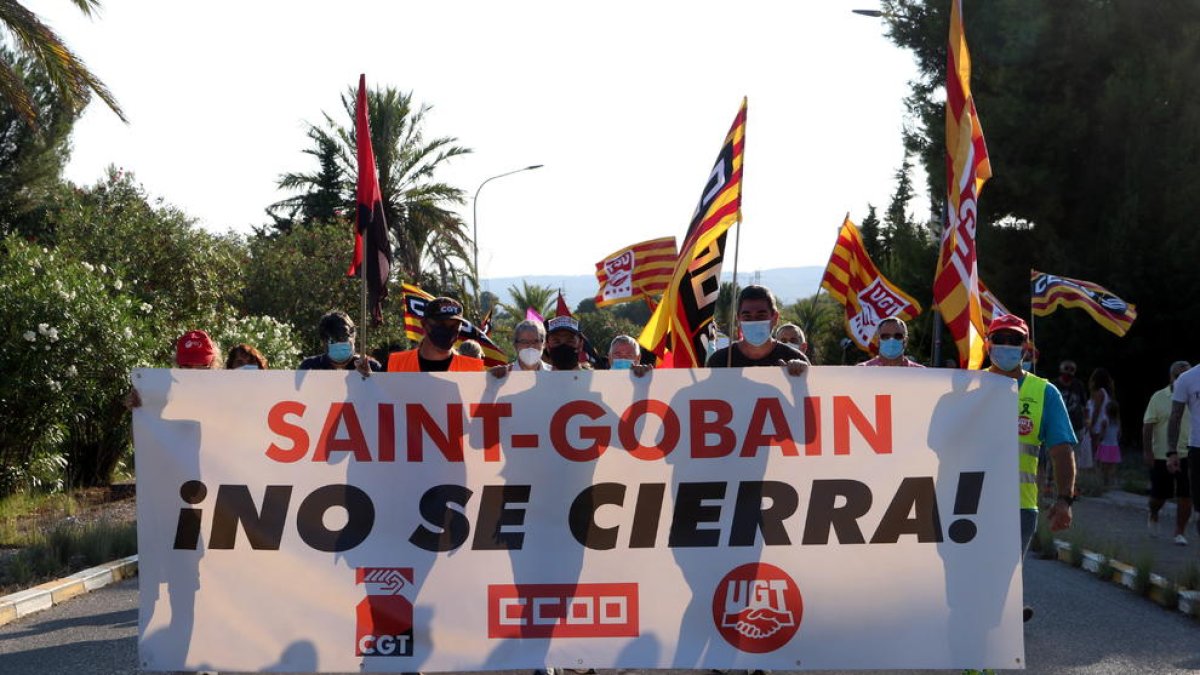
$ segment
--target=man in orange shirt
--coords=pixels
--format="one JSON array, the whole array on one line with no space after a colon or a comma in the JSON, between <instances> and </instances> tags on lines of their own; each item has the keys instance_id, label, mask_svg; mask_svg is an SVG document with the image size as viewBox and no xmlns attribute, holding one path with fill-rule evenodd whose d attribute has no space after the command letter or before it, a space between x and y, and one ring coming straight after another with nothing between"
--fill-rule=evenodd
<instances>
[{"instance_id":1,"label":"man in orange shirt","mask_svg":"<svg viewBox=\"0 0 1200 675\"><path fill-rule=\"evenodd\" d=\"M428 301L425 305L421 322L425 335L417 348L389 354L386 372L445 372L484 371L483 360L460 354L453 349L458 339L461 325L466 321L462 318L463 308L459 301L446 297L439 297Z\"/></svg>"}]
</instances>

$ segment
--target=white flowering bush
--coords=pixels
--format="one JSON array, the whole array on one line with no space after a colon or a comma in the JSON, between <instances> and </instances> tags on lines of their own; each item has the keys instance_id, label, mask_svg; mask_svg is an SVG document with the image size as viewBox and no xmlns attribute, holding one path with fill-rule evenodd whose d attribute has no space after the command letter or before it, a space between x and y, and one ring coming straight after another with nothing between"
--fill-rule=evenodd
<instances>
[{"instance_id":1,"label":"white flowering bush","mask_svg":"<svg viewBox=\"0 0 1200 675\"><path fill-rule=\"evenodd\" d=\"M155 326L153 312L121 288L128 285L108 266L77 262L59 253L10 236L0 242L0 373L0 483L0 494L21 487L104 482L129 447L129 417L122 404L131 368L154 363L157 349L161 359L161 326Z\"/></svg>"},{"instance_id":2,"label":"white flowering bush","mask_svg":"<svg viewBox=\"0 0 1200 675\"><path fill-rule=\"evenodd\" d=\"M239 343L246 343L258 349L268 361L268 367L274 369L293 369L299 364L301 353L294 336L292 327L269 316L253 316L237 317L229 316L217 323L208 331L223 352L218 356L223 361L230 348Z\"/></svg>"}]
</instances>

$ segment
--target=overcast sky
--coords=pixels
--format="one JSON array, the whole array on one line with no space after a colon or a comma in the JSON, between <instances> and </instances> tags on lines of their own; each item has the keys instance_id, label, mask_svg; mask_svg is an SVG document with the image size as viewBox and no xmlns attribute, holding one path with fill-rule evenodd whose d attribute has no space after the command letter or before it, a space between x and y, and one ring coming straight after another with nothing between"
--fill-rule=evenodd
<instances>
[{"instance_id":1,"label":"overcast sky","mask_svg":"<svg viewBox=\"0 0 1200 675\"><path fill-rule=\"evenodd\" d=\"M428 133L455 136L475 153L454 161L439 177L467 191L464 220L472 224L471 197L485 178L535 163L546 167L490 182L478 198L478 226L481 275L491 277L531 274L591 274L597 261L627 244L671 234L681 239L714 160L743 96L749 97L739 271L826 263L843 215L860 221L869 203L886 208L902 158L903 99L915 70L911 56L888 43L879 20L852 14L851 8L878 8L877 0L772 3L752 2L414 2L217 1L185 3L142 0L107 0L99 18L88 21L63 0L30 0L27 5L44 18L109 86L131 119L126 126L102 105L93 103L75 129L68 179L93 184L110 163L132 171L149 191L193 216L207 230L244 232L267 221L263 207L286 196L274 187L281 172L314 170L304 124L321 120L322 111L341 115L339 95L364 72L370 85L413 90L415 99L432 105ZM910 209L924 216L923 195Z\"/></svg>"}]
</instances>

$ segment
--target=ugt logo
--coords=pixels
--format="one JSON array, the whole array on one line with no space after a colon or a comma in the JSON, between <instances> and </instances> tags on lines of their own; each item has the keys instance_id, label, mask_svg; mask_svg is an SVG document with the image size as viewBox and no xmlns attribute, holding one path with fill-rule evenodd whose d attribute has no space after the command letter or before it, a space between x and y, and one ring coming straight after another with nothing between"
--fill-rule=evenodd
<instances>
[{"instance_id":1,"label":"ugt logo","mask_svg":"<svg viewBox=\"0 0 1200 675\"><path fill-rule=\"evenodd\" d=\"M719 632L726 641L738 650L753 653L764 653L774 651L788 642L798 630L803 609L801 596L798 587L788 574L779 568L765 563L750 563L736 568L723 577L715 590L712 607L714 622Z\"/></svg>"},{"instance_id":2,"label":"ugt logo","mask_svg":"<svg viewBox=\"0 0 1200 675\"><path fill-rule=\"evenodd\" d=\"M413 655L413 601L415 597L415 588L412 568L367 568L356 568L356 584L365 585L366 596L358 605L356 611L356 656L373 656L396 657Z\"/></svg>"}]
</instances>

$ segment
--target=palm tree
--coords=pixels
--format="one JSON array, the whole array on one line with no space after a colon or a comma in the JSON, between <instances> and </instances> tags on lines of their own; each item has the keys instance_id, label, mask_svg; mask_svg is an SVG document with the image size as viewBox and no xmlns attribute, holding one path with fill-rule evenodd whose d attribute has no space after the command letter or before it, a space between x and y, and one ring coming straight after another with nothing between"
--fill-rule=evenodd
<instances>
[{"instance_id":1,"label":"palm tree","mask_svg":"<svg viewBox=\"0 0 1200 675\"><path fill-rule=\"evenodd\" d=\"M83 109L92 94L96 95L123 121L128 122L119 105L104 83L86 67L82 60L63 44L60 38L32 12L15 0L0 0L0 24L6 28L16 57L29 57L42 66L57 92L65 103L77 112ZM0 60L0 97L17 111L32 125L38 125L37 106L13 60ZM91 17L100 6L99 0L69 0L86 16Z\"/></svg>"},{"instance_id":2,"label":"palm tree","mask_svg":"<svg viewBox=\"0 0 1200 675\"><path fill-rule=\"evenodd\" d=\"M373 148L375 152L386 220L394 238L395 268L399 277L420 284L445 286L448 279L469 276L469 236L466 225L450 208L465 203L464 190L435 180L435 173L446 161L472 151L459 145L454 137L425 138L423 127L430 106L413 104L412 93L386 87L369 90L367 95ZM357 172L354 123L356 88L350 87L341 97L349 124L343 126L325 113L323 128L310 124L308 134L316 146L306 152L322 159L322 172L315 174L284 174L278 182L282 189L302 190L306 193L276 203L271 209L303 209L307 199L325 189L320 178L329 176L323 159L330 143L336 143L336 159L342 178L342 199L348 207L353 207Z\"/></svg>"},{"instance_id":3,"label":"palm tree","mask_svg":"<svg viewBox=\"0 0 1200 675\"><path fill-rule=\"evenodd\" d=\"M533 308L544 317L549 317L554 311L558 291L552 287L529 283L523 280L521 290L514 285L509 287L508 291L512 303L500 303L501 307L508 313L519 320L524 318L527 308Z\"/></svg>"}]
</instances>

